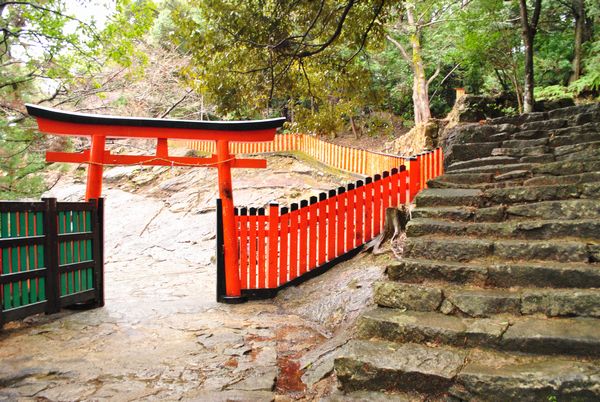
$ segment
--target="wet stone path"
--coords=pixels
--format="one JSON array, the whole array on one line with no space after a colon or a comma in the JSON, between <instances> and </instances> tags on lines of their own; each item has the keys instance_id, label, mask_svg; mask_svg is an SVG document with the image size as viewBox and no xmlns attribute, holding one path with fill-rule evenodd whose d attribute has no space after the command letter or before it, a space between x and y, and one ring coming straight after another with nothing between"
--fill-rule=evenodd
<instances>
[{"instance_id":1,"label":"wet stone path","mask_svg":"<svg viewBox=\"0 0 600 402\"><path fill-rule=\"evenodd\" d=\"M186 400L221 401L318 400L336 387L330 375L333 358L350 334L345 329L371 301L372 282L381 277L389 256L361 255L298 287L286 289L273 300L248 302L240 305L223 305L215 302L214 232L214 201L216 190L214 174L160 169L114 168L106 172L106 242L105 247L106 307L85 311L64 311L56 315L31 317L21 322L7 324L0 332L0 400L64 401L87 400ZM253 172L234 173L236 205L261 206L275 199L285 205L286 200L304 198L352 179L315 171L314 167L293 158L269 158L270 168L257 175ZM62 200L75 200L83 191L83 185L69 178L53 189L52 194Z\"/></svg>"}]
</instances>

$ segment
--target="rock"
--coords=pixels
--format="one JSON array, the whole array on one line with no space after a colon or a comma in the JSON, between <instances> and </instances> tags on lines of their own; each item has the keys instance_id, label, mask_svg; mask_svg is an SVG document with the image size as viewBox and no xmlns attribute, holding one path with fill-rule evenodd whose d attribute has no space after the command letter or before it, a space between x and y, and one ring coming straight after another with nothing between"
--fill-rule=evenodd
<instances>
[{"instance_id":1,"label":"rock","mask_svg":"<svg viewBox=\"0 0 600 402\"><path fill-rule=\"evenodd\" d=\"M511 325L502 337L502 348L529 353L552 354L564 354L588 356L600 356L600 327L596 319L588 318L573 318L547 319L527 318L518 321Z\"/></svg>"},{"instance_id":2,"label":"rock","mask_svg":"<svg viewBox=\"0 0 600 402\"><path fill-rule=\"evenodd\" d=\"M447 171L450 172L481 167L486 167L489 165L508 165L517 163L518 159L514 157L504 156L491 156L487 157L484 157L462 161L455 162L451 164L447 167Z\"/></svg>"},{"instance_id":3,"label":"rock","mask_svg":"<svg viewBox=\"0 0 600 402\"><path fill-rule=\"evenodd\" d=\"M539 290L535 289L524 292L522 296L522 305L521 309L523 314L528 314L541 313L550 316L577 316L600 317L600 290L577 289L557 290Z\"/></svg>"},{"instance_id":4,"label":"rock","mask_svg":"<svg viewBox=\"0 0 600 402\"><path fill-rule=\"evenodd\" d=\"M462 262L469 261L474 259L486 257L491 255L493 251L493 242L488 240L466 239L450 239L446 238L432 239L422 237L417 239L407 238L405 245L405 256L413 258L423 258L435 260L446 260Z\"/></svg>"},{"instance_id":5,"label":"rock","mask_svg":"<svg viewBox=\"0 0 600 402\"><path fill-rule=\"evenodd\" d=\"M381 306L420 311L433 311L437 309L442 301L442 294L441 290L413 284L407 284L396 282L379 282L374 285L374 302Z\"/></svg>"},{"instance_id":6,"label":"rock","mask_svg":"<svg viewBox=\"0 0 600 402\"><path fill-rule=\"evenodd\" d=\"M516 314L520 314L521 310L521 301L520 294L504 290L495 290L491 289L479 290L474 290L466 289L464 290L451 290L445 291L446 300L453 304L458 310L467 315L473 317L488 317L495 314L505 313Z\"/></svg>"},{"instance_id":7,"label":"rock","mask_svg":"<svg viewBox=\"0 0 600 402\"><path fill-rule=\"evenodd\" d=\"M343 391L350 392L360 390L370 390L374 391L387 390L426 392L430 394L443 393L448 389L465 361L466 353L458 350L449 350L438 348L430 348L414 344L400 344L378 341L351 341L342 355L335 360L335 370Z\"/></svg>"},{"instance_id":8,"label":"rock","mask_svg":"<svg viewBox=\"0 0 600 402\"><path fill-rule=\"evenodd\" d=\"M568 262L588 262L588 251L585 243L565 241L556 242L552 241L499 240L494 242L493 247L494 256L509 260L542 260Z\"/></svg>"},{"instance_id":9,"label":"rock","mask_svg":"<svg viewBox=\"0 0 600 402\"><path fill-rule=\"evenodd\" d=\"M567 121L562 119L552 119L548 120L545 120L525 123L521 125L521 129L525 131L530 130L549 130L561 128L567 126Z\"/></svg>"},{"instance_id":10,"label":"rock","mask_svg":"<svg viewBox=\"0 0 600 402\"><path fill-rule=\"evenodd\" d=\"M483 266L463 263L441 261L422 259L412 259L404 258L399 264L387 266L387 272L390 279L406 282L421 282L425 279L435 281L445 281L455 283L459 283L483 285L486 281L487 275L487 268Z\"/></svg>"},{"instance_id":11,"label":"rock","mask_svg":"<svg viewBox=\"0 0 600 402\"><path fill-rule=\"evenodd\" d=\"M600 200L596 200L574 199L576 200L548 201L508 206L506 212L510 218L522 218L559 219L570 220L587 218L592 219L600 216Z\"/></svg>"},{"instance_id":12,"label":"rock","mask_svg":"<svg viewBox=\"0 0 600 402\"><path fill-rule=\"evenodd\" d=\"M506 320L493 320L460 318L432 312L402 312L392 309L378 308L364 314L357 325L357 335L363 339L377 338L395 342L414 343L429 343L459 346L474 345L492 346L496 344L509 324Z\"/></svg>"},{"instance_id":13,"label":"rock","mask_svg":"<svg viewBox=\"0 0 600 402\"><path fill-rule=\"evenodd\" d=\"M448 155L445 159L445 164L450 165L459 161L466 161L491 155L493 150L500 146L500 142L479 142L477 143L453 144L448 151Z\"/></svg>"},{"instance_id":14,"label":"rock","mask_svg":"<svg viewBox=\"0 0 600 402\"><path fill-rule=\"evenodd\" d=\"M449 390L449 394L462 400L495 401L500 394L503 400L522 401L546 401L554 397L558 400L594 401L600 399L600 375L595 364L573 361L562 359L548 359L499 365L483 364L477 361L470 361L457 376L457 384Z\"/></svg>"},{"instance_id":15,"label":"rock","mask_svg":"<svg viewBox=\"0 0 600 402\"><path fill-rule=\"evenodd\" d=\"M416 197L415 202L418 207L451 206L449 205L477 206L479 204L481 195L483 194L480 190L460 189L427 189L420 192Z\"/></svg>"},{"instance_id":16,"label":"rock","mask_svg":"<svg viewBox=\"0 0 600 402\"><path fill-rule=\"evenodd\" d=\"M517 286L532 286L562 288L573 288L600 287L600 270L589 264L566 264L554 262L529 262L531 263L511 264L490 264L487 268L488 275L486 279L486 283L491 286L506 288Z\"/></svg>"}]
</instances>

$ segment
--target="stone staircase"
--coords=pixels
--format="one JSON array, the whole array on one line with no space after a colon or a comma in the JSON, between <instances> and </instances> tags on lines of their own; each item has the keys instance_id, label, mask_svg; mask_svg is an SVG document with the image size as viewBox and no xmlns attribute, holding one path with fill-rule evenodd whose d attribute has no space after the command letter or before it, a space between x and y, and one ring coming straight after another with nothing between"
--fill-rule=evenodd
<instances>
[{"instance_id":1,"label":"stone staircase","mask_svg":"<svg viewBox=\"0 0 600 402\"><path fill-rule=\"evenodd\" d=\"M390 398L439 400L542 401L557 400L600 401L600 104L491 120L485 125L471 125L456 131L447 159L447 174L429 182L429 188L419 194L407 232L404 260L387 268L388 280L375 285L376 308L360 317L355 338L335 361L335 370L342 390L350 395L356 391L386 392Z\"/></svg>"}]
</instances>

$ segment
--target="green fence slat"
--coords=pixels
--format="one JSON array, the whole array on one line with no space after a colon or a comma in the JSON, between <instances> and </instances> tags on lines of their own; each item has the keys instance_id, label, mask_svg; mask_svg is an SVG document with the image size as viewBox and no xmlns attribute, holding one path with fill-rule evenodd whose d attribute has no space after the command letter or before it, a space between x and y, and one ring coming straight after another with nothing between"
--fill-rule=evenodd
<instances>
[{"instance_id":1,"label":"green fence slat","mask_svg":"<svg viewBox=\"0 0 600 402\"><path fill-rule=\"evenodd\" d=\"M21 291L20 286L20 282L11 284L12 289L12 293L11 297L12 301L12 307L20 307L21 305L20 295ZM19 247L12 247L11 251L10 272L18 272L19 268L18 264L19 258ZM18 237L18 231L17 227L18 217L16 212L10 212L10 237Z\"/></svg>"},{"instance_id":2,"label":"green fence slat","mask_svg":"<svg viewBox=\"0 0 600 402\"><path fill-rule=\"evenodd\" d=\"M93 256L92 240L85 240L86 248L86 260L91 260L96 256ZM85 211L85 223L87 232L92 230L92 211ZM89 268L87 273L88 289L92 289L94 286L93 275L93 269Z\"/></svg>"},{"instance_id":3,"label":"green fence slat","mask_svg":"<svg viewBox=\"0 0 600 402\"><path fill-rule=\"evenodd\" d=\"M29 281L30 287L30 303L34 303L39 301L39 279L33 279ZM27 227L29 236L36 236L35 223L35 212L27 212ZM35 257L35 250L36 246L31 246L27 247L28 251L28 269L33 270L38 268Z\"/></svg>"},{"instance_id":4,"label":"green fence slat","mask_svg":"<svg viewBox=\"0 0 600 402\"><path fill-rule=\"evenodd\" d=\"M59 265L64 265L66 261L66 253L67 251L66 242L59 242ZM65 220L65 213L61 211L58 214L58 230L59 234L66 233ZM61 296L67 295L67 281L66 274L62 273L60 274L61 292Z\"/></svg>"},{"instance_id":5,"label":"green fence slat","mask_svg":"<svg viewBox=\"0 0 600 402\"><path fill-rule=\"evenodd\" d=\"M20 254L20 258L18 262L19 268L19 272L26 271L28 270L28 250L29 246L23 246L19 248ZM30 281L20 281L21 295L21 301L22 305L26 305L30 304ZM27 236L27 218L25 212L20 212L18 215L19 223L18 230L18 234L20 237Z\"/></svg>"},{"instance_id":6,"label":"green fence slat","mask_svg":"<svg viewBox=\"0 0 600 402\"><path fill-rule=\"evenodd\" d=\"M40 235L44 234L44 214L41 212L37 212L35 221L36 229L36 235ZM37 268L46 267L44 249L44 245L37 245ZM45 278L40 278L38 281L38 301L46 300L45 287Z\"/></svg>"},{"instance_id":7,"label":"green fence slat","mask_svg":"<svg viewBox=\"0 0 600 402\"><path fill-rule=\"evenodd\" d=\"M74 293L74 284L75 272L73 271L67 274L69 278L68 279L68 290L69 294ZM69 210L66 214L68 231L69 233L73 233L73 212ZM73 263L73 241L67 242L67 263Z\"/></svg>"},{"instance_id":8,"label":"green fence slat","mask_svg":"<svg viewBox=\"0 0 600 402\"><path fill-rule=\"evenodd\" d=\"M6 211L0 214L0 238L7 238L10 236L9 229L9 215ZM6 283L3 287L3 309L8 309L12 307L11 298L11 285ZM9 263L10 254L8 248L2 248L2 273L7 274L10 272Z\"/></svg>"},{"instance_id":9,"label":"green fence slat","mask_svg":"<svg viewBox=\"0 0 600 402\"><path fill-rule=\"evenodd\" d=\"M82 262L81 255L81 240L79 240L74 242L74 262ZM79 292L82 287L82 270L78 270L75 274L75 292ZM83 231L81 226L80 211L73 211L74 216L75 232L81 232Z\"/></svg>"}]
</instances>

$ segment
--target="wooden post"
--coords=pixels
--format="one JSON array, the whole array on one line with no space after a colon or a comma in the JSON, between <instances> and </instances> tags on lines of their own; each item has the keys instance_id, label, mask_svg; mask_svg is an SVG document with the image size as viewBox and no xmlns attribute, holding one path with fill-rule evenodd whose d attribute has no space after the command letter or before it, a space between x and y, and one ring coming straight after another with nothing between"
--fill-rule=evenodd
<instances>
[{"instance_id":1,"label":"wooden post","mask_svg":"<svg viewBox=\"0 0 600 402\"><path fill-rule=\"evenodd\" d=\"M226 302L240 302L245 301L241 296L240 280L237 261L237 239L235 227L234 206L232 194L231 159L228 148L229 141L225 140L217 140L218 175L219 187L219 195L222 201L223 230L224 238L225 269L226 287L226 295L222 300Z\"/></svg>"},{"instance_id":2,"label":"wooden post","mask_svg":"<svg viewBox=\"0 0 600 402\"><path fill-rule=\"evenodd\" d=\"M268 277L268 288L276 288L278 281L278 274L277 270L278 264L279 229L278 227L279 223L279 205L275 203L271 203L269 206L269 215L268 219L269 225L268 234L269 238L268 243L268 264L269 268Z\"/></svg>"},{"instance_id":3,"label":"wooden post","mask_svg":"<svg viewBox=\"0 0 600 402\"><path fill-rule=\"evenodd\" d=\"M60 294L58 261L58 239L57 216L57 207L55 198L44 198L45 205L44 230L45 237L44 248L44 263L46 267L46 272L45 291L47 300L45 314L51 314L60 311Z\"/></svg>"},{"instance_id":4,"label":"wooden post","mask_svg":"<svg viewBox=\"0 0 600 402\"><path fill-rule=\"evenodd\" d=\"M419 192L420 186L420 172L419 159L414 157L409 159L409 198L407 201L411 203L415 195Z\"/></svg>"},{"instance_id":5,"label":"wooden post","mask_svg":"<svg viewBox=\"0 0 600 402\"><path fill-rule=\"evenodd\" d=\"M97 135L92 135L91 140L92 141L90 153L87 177L86 196L85 195L86 201L93 199L97 199L101 197L102 187L103 162L105 147L105 136Z\"/></svg>"}]
</instances>

